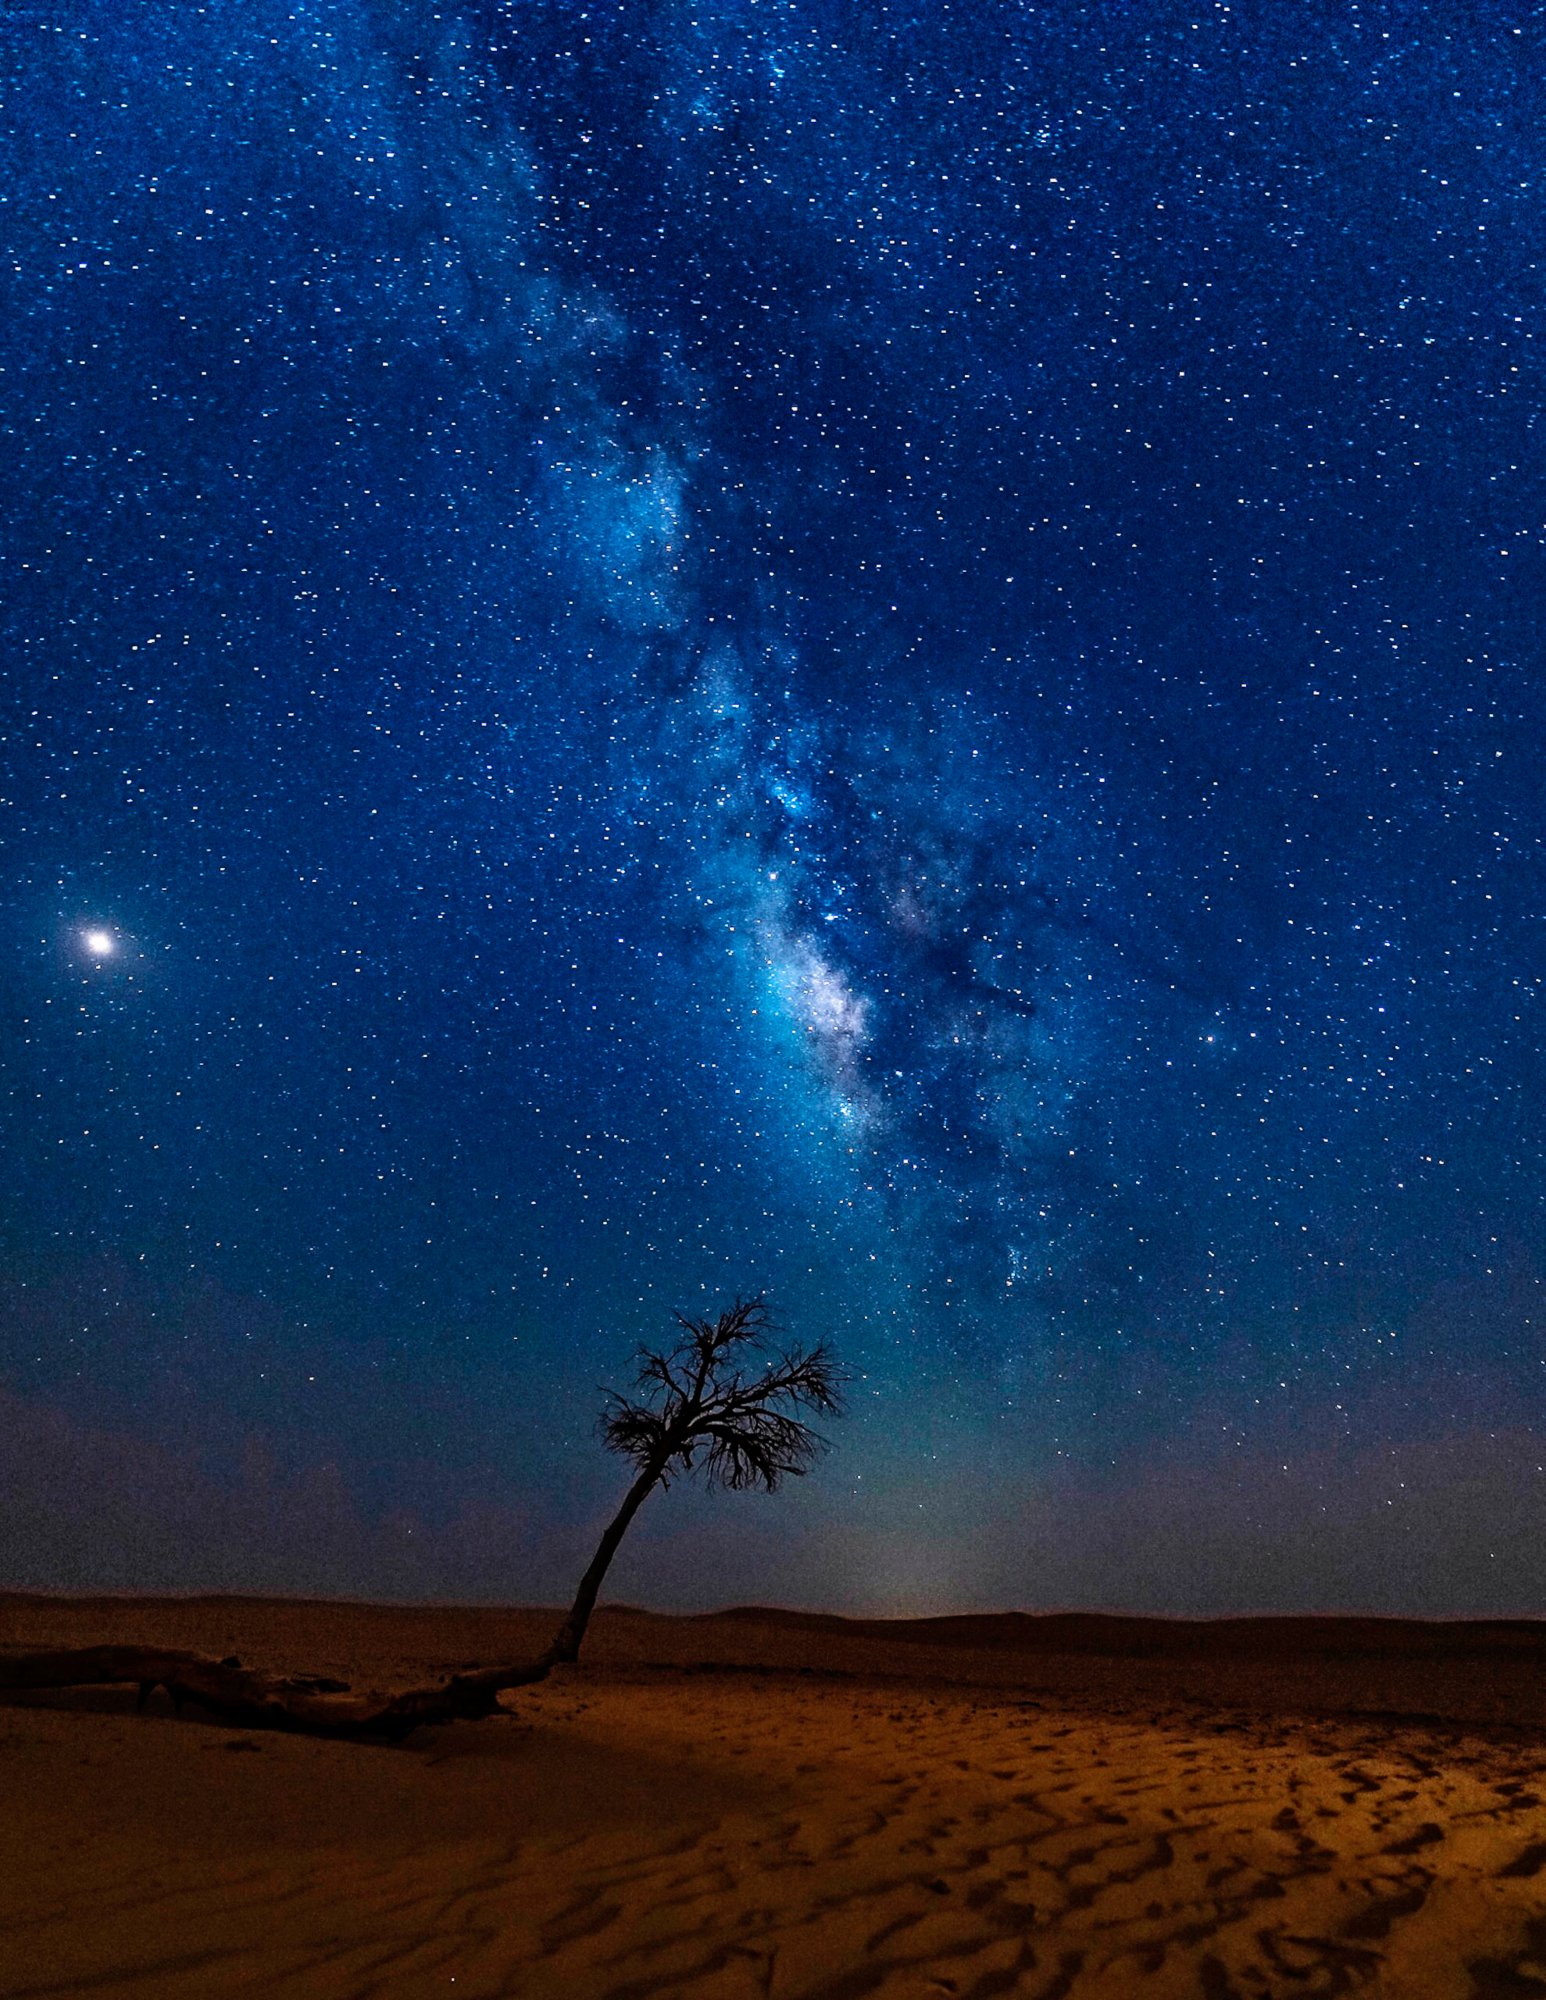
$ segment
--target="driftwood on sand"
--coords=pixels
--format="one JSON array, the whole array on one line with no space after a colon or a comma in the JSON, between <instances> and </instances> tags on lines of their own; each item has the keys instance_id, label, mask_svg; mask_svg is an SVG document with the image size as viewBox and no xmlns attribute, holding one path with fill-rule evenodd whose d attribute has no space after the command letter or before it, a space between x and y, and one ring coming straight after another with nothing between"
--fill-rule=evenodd
<instances>
[{"instance_id":1,"label":"driftwood on sand","mask_svg":"<svg viewBox=\"0 0 1546 2000\"><path fill-rule=\"evenodd\" d=\"M498 1712L500 1691L542 1681L560 1660L556 1645L526 1665L494 1667L457 1674L440 1684L392 1694L353 1691L348 1684L322 1676L281 1676L243 1667L237 1658L217 1660L193 1653L123 1645L0 1656L0 1690L37 1690L87 1686L137 1685L141 1707L157 1687L165 1690L178 1712L187 1703L231 1726L394 1741L423 1726L483 1718Z\"/></svg>"},{"instance_id":2,"label":"driftwood on sand","mask_svg":"<svg viewBox=\"0 0 1546 2000\"><path fill-rule=\"evenodd\" d=\"M550 1646L533 1661L468 1670L435 1685L395 1693L357 1692L344 1683L317 1675L283 1676L243 1667L239 1659L124 1645L0 1656L0 1691L119 1685L137 1685L141 1707L156 1688L164 1688L178 1712L188 1703L232 1726L394 1741L419 1728L498 1714L500 1692L544 1681L554 1667L576 1661L604 1576L635 1514L651 1490L680 1473L703 1469L711 1483L775 1491L786 1476L802 1474L823 1443L796 1412L839 1409L839 1373L826 1346L788 1349L748 1374L737 1364L762 1352L769 1319L760 1300L739 1303L713 1321L677 1317L685 1335L670 1351L640 1349L637 1380L644 1399L613 1397L601 1429L605 1444L632 1462L638 1471L580 1583L572 1606Z\"/></svg>"}]
</instances>

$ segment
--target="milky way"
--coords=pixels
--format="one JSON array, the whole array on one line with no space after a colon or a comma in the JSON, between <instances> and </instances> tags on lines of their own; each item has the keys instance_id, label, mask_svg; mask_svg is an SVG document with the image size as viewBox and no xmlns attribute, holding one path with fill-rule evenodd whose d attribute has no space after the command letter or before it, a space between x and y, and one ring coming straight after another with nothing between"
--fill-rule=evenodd
<instances>
[{"instance_id":1,"label":"milky way","mask_svg":"<svg viewBox=\"0 0 1546 2000\"><path fill-rule=\"evenodd\" d=\"M10 1579L532 1596L559 1588L611 1487L588 1430L596 1389L670 1310L762 1290L794 1330L833 1333L857 1375L840 1451L782 1513L660 1511L625 1588L667 1602L757 1594L890 1608L987 1602L1537 1609L1541 1473L1542 544L1538 21L1493 16L1460 32L1408 9L808 5L13 7L2 26L14 160L0 213L14 300L0 333L6 475L6 1306L0 1358L22 1523L0 1549Z\"/></svg>"}]
</instances>

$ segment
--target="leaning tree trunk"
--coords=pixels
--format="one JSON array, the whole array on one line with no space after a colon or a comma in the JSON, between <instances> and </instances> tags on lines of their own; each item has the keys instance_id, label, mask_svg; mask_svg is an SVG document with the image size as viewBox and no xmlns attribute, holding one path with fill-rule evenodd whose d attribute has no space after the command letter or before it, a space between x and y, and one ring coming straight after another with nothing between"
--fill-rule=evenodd
<instances>
[{"instance_id":1,"label":"leaning tree trunk","mask_svg":"<svg viewBox=\"0 0 1546 2000\"><path fill-rule=\"evenodd\" d=\"M627 1493L616 1515L603 1534L590 1564L581 1579L572 1605L549 1650L555 1662L572 1663L577 1657L604 1577L638 1508L660 1478L663 1467L652 1462L645 1466Z\"/></svg>"},{"instance_id":2,"label":"leaning tree trunk","mask_svg":"<svg viewBox=\"0 0 1546 2000\"><path fill-rule=\"evenodd\" d=\"M573 1604L553 1641L534 1661L459 1673L442 1683L393 1695L352 1690L348 1683L312 1675L283 1677L243 1668L237 1658L218 1660L186 1652L123 1645L0 1656L0 1690L46 1689L91 1685L138 1685L140 1707L156 1687L165 1688L177 1712L188 1702L231 1726L394 1741L423 1726L488 1717L498 1712L500 1691L543 1681L555 1666L576 1661L604 1576L638 1508L660 1477L661 1467L650 1465L636 1479L603 1536L577 1590Z\"/></svg>"}]
</instances>

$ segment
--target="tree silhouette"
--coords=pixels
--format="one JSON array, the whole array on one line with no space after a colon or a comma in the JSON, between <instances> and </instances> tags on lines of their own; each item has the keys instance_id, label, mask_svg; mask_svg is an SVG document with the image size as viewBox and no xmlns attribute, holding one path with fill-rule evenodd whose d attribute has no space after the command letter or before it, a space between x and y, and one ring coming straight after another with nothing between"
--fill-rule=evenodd
<instances>
[{"instance_id":1,"label":"tree silhouette","mask_svg":"<svg viewBox=\"0 0 1546 2000\"><path fill-rule=\"evenodd\" d=\"M495 1714L500 1692L544 1680L554 1667L576 1661L602 1582L634 1515L653 1488L701 1471L710 1485L775 1492L787 1477L802 1475L826 1444L805 1416L841 1413L841 1372L828 1345L770 1349L771 1319L763 1299L738 1302L713 1320L676 1315L682 1336L670 1349L639 1349L635 1397L611 1394L600 1425L603 1443L633 1463L637 1474L601 1538L560 1629L547 1649L533 1661L461 1672L442 1683L393 1695L354 1692L347 1684L317 1676L278 1676L185 1652L120 1645L0 1657L0 1689L136 1683L142 1702L156 1686L165 1688L177 1709L188 1701L234 1725L334 1736L399 1740L418 1727Z\"/></svg>"},{"instance_id":2,"label":"tree silhouette","mask_svg":"<svg viewBox=\"0 0 1546 2000\"><path fill-rule=\"evenodd\" d=\"M826 1444L801 1413L839 1414L842 1376L826 1343L769 1353L771 1318L763 1299L736 1302L714 1320L675 1315L683 1335L671 1349L639 1349L635 1398L612 1394L600 1429L605 1445L635 1465L637 1475L601 1539L552 1648L556 1662L576 1659L602 1581L635 1514L653 1487L701 1470L710 1486L775 1492L787 1477L802 1475Z\"/></svg>"}]
</instances>

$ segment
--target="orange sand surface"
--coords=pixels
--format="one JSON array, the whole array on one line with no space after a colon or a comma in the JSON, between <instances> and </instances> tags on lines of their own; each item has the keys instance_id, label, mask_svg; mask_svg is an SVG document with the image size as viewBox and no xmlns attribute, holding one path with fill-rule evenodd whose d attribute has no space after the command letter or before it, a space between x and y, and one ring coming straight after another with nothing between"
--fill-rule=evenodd
<instances>
[{"instance_id":1,"label":"orange sand surface","mask_svg":"<svg viewBox=\"0 0 1546 2000\"><path fill-rule=\"evenodd\" d=\"M1105 1996L1546 1995L1546 1630L1520 1625L1438 1628L1379 1621L1259 1621L1200 1628L1134 1620L965 1620L886 1626L760 1612L675 1620L617 1611L600 1615L581 1667L509 1697L511 1717L434 1731L392 1749L245 1732L155 1712L139 1716L119 1690L16 1696L0 1707L0 1994L179 2000L246 1994L357 2000L645 2000L858 2000L858 1996ZM0 1597L0 1647L151 1641L390 1687L537 1650L553 1614L209 1600L74 1602Z\"/></svg>"}]
</instances>

